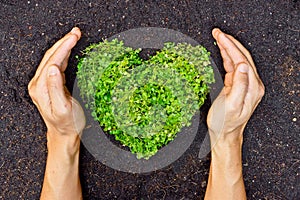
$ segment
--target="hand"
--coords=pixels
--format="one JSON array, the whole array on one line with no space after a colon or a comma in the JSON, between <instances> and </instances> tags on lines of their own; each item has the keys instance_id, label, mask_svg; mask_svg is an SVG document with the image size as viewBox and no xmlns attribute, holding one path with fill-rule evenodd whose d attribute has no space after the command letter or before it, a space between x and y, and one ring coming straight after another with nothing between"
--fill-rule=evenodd
<instances>
[{"instance_id":1,"label":"hand","mask_svg":"<svg viewBox=\"0 0 300 200\"><path fill-rule=\"evenodd\" d=\"M242 172L242 153L243 131L253 112L264 94L264 86L257 73L255 65L249 52L235 39L231 36L224 33L218 29L214 29L212 33L217 42L220 49L223 60L224 67L226 72L224 83L224 87L219 95L213 103L209 111L207 120L212 147L210 173L205 198L206 200L213 199L246 199L246 195Z\"/></svg>"},{"instance_id":2,"label":"hand","mask_svg":"<svg viewBox=\"0 0 300 200\"><path fill-rule=\"evenodd\" d=\"M67 66L71 50L74 47L81 36L81 32L78 28L74 28L71 32L67 34L47 51L38 68L35 75L28 85L29 93L34 103L37 107L40 113L43 118L48 129L47 136L49 141L52 137L63 136L63 138L70 137L77 138L82 131L85 125L85 118L83 110L79 104L70 94L66 87L64 86L65 82L65 77L64 72Z\"/></svg>"},{"instance_id":3,"label":"hand","mask_svg":"<svg viewBox=\"0 0 300 200\"><path fill-rule=\"evenodd\" d=\"M35 75L28 85L29 93L34 103L37 107L47 126L47 140L48 154L43 186L41 194L41 199L82 199L81 184L80 184L78 167L79 163L79 151L80 141L79 137L85 125L85 118L83 110L79 104L70 94L65 85L65 79L64 72L67 66L71 50L74 47L81 36L81 31L77 28L73 28L71 32L66 35L47 51L38 68Z\"/></svg>"},{"instance_id":4,"label":"hand","mask_svg":"<svg viewBox=\"0 0 300 200\"><path fill-rule=\"evenodd\" d=\"M264 86L258 75L254 62L250 54L241 43L231 36L224 33L218 29L214 29L212 33L214 38L215 38L220 49L223 60L224 67L226 71L223 89L212 105L209 111L207 121L211 138L215 143L219 138L242 141L242 133L253 112L264 94Z\"/></svg>"}]
</instances>

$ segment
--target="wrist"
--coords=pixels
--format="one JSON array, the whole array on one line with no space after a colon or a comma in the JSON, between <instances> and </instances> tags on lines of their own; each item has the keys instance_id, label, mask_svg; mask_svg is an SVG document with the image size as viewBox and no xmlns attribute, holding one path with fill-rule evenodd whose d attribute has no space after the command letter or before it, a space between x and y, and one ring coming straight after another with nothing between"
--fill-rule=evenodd
<instances>
[{"instance_id":1,"label":"wrist","mask_svg":"<svg viewBox=\"0 0 300 200\"><path fill-rule=\"evenodd\" d=\"M80 138L78 134L74 133L75 134L67 134L63 135L50 130L48 130L47 135L47 144L48 154L52 155L57 156L57 158L67 159L79 155L80 142Z\"/></svg>"},{"instance_id":2,"label":"wrist","mask_svg":"<svg viewBox=\"0 0 300 200\"><path fill-rule=\"evenodd\" d=\"M211 141L212 157L214 157L213 161L218 163L222 163L222 164L218 166L221 167L230 168L234 166L234 163L240 165L241 163L242 154L243 134L243 130L241 129L236 129L235 131L218 134L216 134L210 131Z\"/></svg>"},{"instance_id":3,"label":"wrist","mask_svg":"<svg viewBox=\"0 0 300 200\"><path fill-rule=\"evenodd\" d=\"M231 133L234 134L239 134L239 137L233 137L233 135L229 135L221 136L217 141L213 141L211 145L211 150L212 148L211 154L212 158L211 169L212 170L224 179L225 182L231 185L233 185L242 180L242 145L243 141L242 136L242 132L237 132L239 133Z\"/></svg>"},{"instance_id":4,"label":"wrist","mask_svg":"<svg viewBox=\"0 0 300 200\"><path fill-rule=\"evenodd\" d=\"M47 142L48 152L44 180L43 187L41 195L41 199L78 199L81 195L81 189L79 177L79 155L80 139L78 135L74 134L70 134L64 135L52 132L48 129L47 136Z\"/></svg>"},{"instance_id":5,"label":"wrist","mask_svg":"<svg viewBox=\"0 0 300 200\"><path fill-rule=\"evenodd\" d=\"M220 146L233 146L231 147L241 146L243 142L243 135L244 127L240 127L230 131L216 132L211 129L209 129L209 133L212 147L218 144Z\"/></svg>"},{"instance_id":6,"label":"wrist","mask_svg":"<svg viewBox=\"0 0 300 200\"><path fill-rule=\"evenodd\" d=\"M220 140L211 145L212 155L213 156L220 158L222 160L230 160L233 158L241 158L242 152L242 141L238 141L232 142L233 141L227 142L229 141L223 141L221 138Z\"/></svg>"}]
</instances>

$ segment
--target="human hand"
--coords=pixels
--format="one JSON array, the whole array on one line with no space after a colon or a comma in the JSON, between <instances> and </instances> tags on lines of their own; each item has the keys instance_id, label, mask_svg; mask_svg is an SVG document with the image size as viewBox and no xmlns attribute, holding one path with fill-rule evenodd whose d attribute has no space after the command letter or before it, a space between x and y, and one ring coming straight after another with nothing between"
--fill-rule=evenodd
<instances>
[{"instance_id":1,"label":"human hand","mask_svg":"<svg viewBox=\"0 0 300 200\"><path fill-rule=\"evenodd\" d=\"M242 142L242 133L248 121L264 94L264 86L258 74L252 58L250 54L241 43L231 36L222 32L220 29L214 29L212 33L218 44L223 60L224 67L226 71L224 83L224 87L219 95L213 103L209 111L207 120L210 136L213 144L219 139L224 139L226 140Z\"/></svg>"},{"instance_id":2,"label":"human hand","mask_svg":"<svg viewBox=\"0 0 300 200\"><path fill-rule=\"evenodd\" d=\"M47 51L38 68L35 75L28 85L29 93L34 103L37 107L47 127L47 140L48 154L44 179L41 195L41 199L82 199L81 187L79 177L79 172L78 168L79 162L79 150L80 142L79 135L82 131L85 125L85 118L84 113L80 105L70 94L65 85L65 77L64 72L67 66L72 47L74 47L81 36L81 31L77 28L73 28L71 32L67 34Z\"/></svg>"},{"instance_id":3,"label":"human hand","mask_svg":"<svg viewBox=\"0 0 300 200\"><path fill-rule=\"evenodd\" d=\"M81 34L79 28L74 28L71 32L67 34L47 51L42 60L37 70L35 75L28 85L29 93L34 103L37 107L48 129L47 134L48 144L50 139L57 141L64 142L64 138L73 138L78 141L78 137L85 125L85 118L84 113L80 105L70 94L65 85L65 77L64 72L67 66L69 57L72 49L80 38Z\"/></svg>"}]
</instances>

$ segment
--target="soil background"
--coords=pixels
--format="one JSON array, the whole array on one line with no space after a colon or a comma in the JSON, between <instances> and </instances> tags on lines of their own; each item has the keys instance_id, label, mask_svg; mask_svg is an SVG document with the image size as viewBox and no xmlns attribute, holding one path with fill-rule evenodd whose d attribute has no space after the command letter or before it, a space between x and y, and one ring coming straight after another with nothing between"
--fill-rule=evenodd
<instances>
[{"instance_id":1,"label":"soil background","mask_svg":"<svg viewBox=\"0 0 300 200\"><path fill-rule=\"evenodd\" d=\"M266 94L247 125L244 135L243 156L243 171L248 199L300 199L300 139L299 116L300 100L299 74L300 62L299 58L300 4L299 0L250 0L244 1L222 0L148 1L143 0L109 1L46 1L0 0L0 199L38 199L41 189L47 152L46 148L45 125L36 108L28 95L27 86L46 50L74 26L80 27L83 33L83 37L73 51L66 74L68 88L72 89L76 72L76 55L88 45L126 30L141 27L162 27L177 30L191 37L205 46L210 51L220 71L224 74L221 57L211 35L212 27L218 27L240 40L252 54L261 77L266 87ZM147 174L133 174L116 171L107 167L99 162L82 146L80 160L81 179L84 199L202 199L206 188L210 158L209 154L205 159L198 159L197 140L181 158L166 168Z\"/></svg>"}]
</instances>

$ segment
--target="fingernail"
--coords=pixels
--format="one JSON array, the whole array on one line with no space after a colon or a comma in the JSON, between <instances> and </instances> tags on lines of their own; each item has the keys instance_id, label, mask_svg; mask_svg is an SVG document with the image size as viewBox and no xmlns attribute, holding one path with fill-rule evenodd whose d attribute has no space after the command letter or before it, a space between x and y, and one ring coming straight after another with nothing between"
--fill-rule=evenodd
<instances>
[{"instance_id":1,"label":"fingernail","mask_svg":"<svg viewBox=\"0 0 300 200\"><path fill-rule=\"evenodd\" d=\"M53 66L50 66L48 69L48 76L54 76L58 74L58 70L57 67Z\"/></svg>"},{"instance_id":2,"label":"fingernail","mask_svg":"<svg viewBox=\"0 0 300 200\"><path fill-rule=\"evenodd\" d=\"M227 38L224 32L219 31L219 36L220 40L226 40Z\"/></svg>"},{"instance_id":3,"label":"fingernail","mask_svg":"<svg viewBox=\"0 0 300 200\"><path fill-rule=\"evenodd\" d=\"M220 29L216 27L216 28L213 29L213 32L220 32Z\"/></svg>"},{"instance_id":4,"label":"fingernail","mask_svg":"<svg viewBox=\"0 0 300 200\"><path fill-rule=\"evenodd\" d=\"M78 28L76 27L74 27L71 31L72 34L76 34L76 32Z\"/></svg>"},{"instance_id":5,"label":"fingernail","mask_svg":"<svg viewBox=\"0 0 300 200\"><path fill-rule=\"evenodd\" d=\"M238 71L244 73L248 73L249 69L249 66L246 64L240 64L238 67Z\"/></svg>"},{"instance_id":6,"label":"fingernail","mask_svg":"<svg viewBox=\"0 0 300 200\"><path fill-rule=\"evenodd\" d=\"M220 29L218 28L214 28L212 32L212 34L214 37L217 36L217 35L220 31Z\"/></svg>"}]
</instances>

